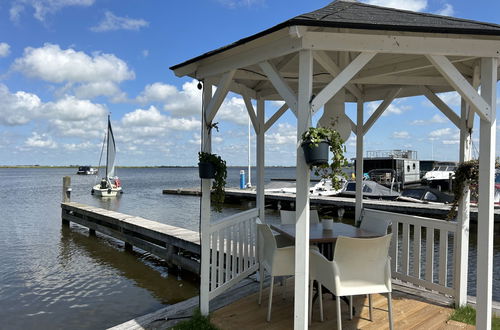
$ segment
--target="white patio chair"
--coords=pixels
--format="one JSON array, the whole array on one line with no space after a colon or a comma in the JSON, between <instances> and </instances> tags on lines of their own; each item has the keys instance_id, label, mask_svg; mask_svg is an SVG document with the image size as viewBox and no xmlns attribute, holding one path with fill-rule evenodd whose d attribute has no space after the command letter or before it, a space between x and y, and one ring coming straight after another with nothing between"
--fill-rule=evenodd
<instances>
[{"instance_id":1,"label":"white patio chair","mask_svg":"<svg viewBox=\"0 0 500 330\"><path fill-rule=\"evenodd\" d=\"M392 221L388 219L373 218L365 214L364 214L360 225L360 229L366 230L375 233L382 235L387 235L388 231L388 228L392 225Z\"/></svg>"},{"instance_id":2,"label":"white patio chair","mask_svg":"<svg viewBox=\"0 0 500 330\"><path fill-rule=\"evenodd\" d=\"M296 222L296 216L295 211L280 210L281 224L295 224ZM319 218L318 211L316 210L310 210L310 222L311 224L315 224L319 223Z\"/></svg>"},{"instance_id":3,"label":"white patio chair","mask_svg":"<svg viewBox=\"0 0 500 330\"><path fill-rule=\"evenodd\" d=\"M264 275L264 271L266 271L271 275L271 279L269 295L269 301L267 317L267 321L269 322L271 318L271 311L274 281L275 276L283 276L294 275L295 269L295 246L290 246L278 248L276 242L276 240L270 228L267 224L257 224L259 236L259 265L260 283L258 303L261 304Z\"/></svg>"},{"instance_id":4,"label":"white patio chair","mask_svg":"<svg viewBox=\"0 0 500 330\"><path fill-rule=\"evenodd\" d=\"M383 237L366 239L341 237L337 238L333 261L329 261L317 251L310 251L310 273L309 322L311 322L312 314L312 291L313 279L318 282L321 321L323 321L322 288L324 286L337 296L336 302L337 316L337 328L342 330L340 302L340 297L349 296L350 305L349 307L350 319L352 319L352 295L359 295L381 293L388 293L389 328L393 330L392 304L391 291L392 293L391 280L390 258L388 252L392 234ZM372 308L371 299L369 299L369 316L372 321Z\"/></svg>"}]
</instances>

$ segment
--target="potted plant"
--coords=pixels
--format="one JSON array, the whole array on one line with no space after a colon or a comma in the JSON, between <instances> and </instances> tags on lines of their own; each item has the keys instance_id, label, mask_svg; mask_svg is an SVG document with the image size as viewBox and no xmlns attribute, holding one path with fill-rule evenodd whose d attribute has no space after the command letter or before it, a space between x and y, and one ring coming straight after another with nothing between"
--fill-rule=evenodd
<instances>
[{"instance_id":1,"label":"potted plant","mask_svg":"<svg viewBox=\"0 0 500 330\"><path fill-rule=\"evenodd\" d=\"M479 175L479 164L477 160L470 160L459 164L456 171L455 171L453 183L452 190L454 197L450 210L447 216L448 220L454 219L457 215L457 209L458 205L462 198L464 191L465 187L470 187L471 197L477 200L477 186Z\"/></svg>"},{"instance_id":2,"label":"potted plant","mask_svg":"<svg viewBox=\"0 0 500 330\"><path fill-rule=\"evenodd\" d=\"M205 179L214 179L212 187L213 191L212 190L211 197L212 205L215 211L221 212L225 197L225 191L224 189L226 184L227 172L226 162L218 155L205 152L199 152L199 172L200 178Z\"/></svg>"},{"instance_id":3,"label":"potted plant","mask_svg":"<svg viewBox=\"0 0 500 330\"><path fill-rule=\"evenodd\" d=\"M314 174L324 179L331 179L333 189L341 189L341 178L346 176L341 167L347 166L347 160L344 155L346 149L343 141L337 131L331 128L325 127L310 127L302 136L302 147L307 163L314 172ZM329 162L328 151L332 152L332 157Z\"/></svg>"}]
</instances>

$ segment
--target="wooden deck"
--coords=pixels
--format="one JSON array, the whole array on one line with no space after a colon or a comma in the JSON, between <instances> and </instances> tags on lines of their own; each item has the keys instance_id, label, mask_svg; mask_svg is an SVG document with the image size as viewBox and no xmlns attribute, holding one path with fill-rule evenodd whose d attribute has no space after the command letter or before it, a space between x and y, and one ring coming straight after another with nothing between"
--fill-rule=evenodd
<instances>
[{"instance_id":1,"label":"wooden deck","mask_svg":"<svg viewBox=\"0 0 500 330\"><path fill-rule=\"evenodd\" d=\"M257 305L258 293L252 294L214 312L211 317L211 322L221 329L293 329L293 279L289 279L285 286L275 285L273 299L271 323L266 321L268 289L264 290L262 306ZM398 291L393 291L393 305L394 325L395 329L475 329L475 327L452 321L448 321L452 309L443 305L434 304L412 295ZM342 302L342 321L343 329L388 329L387 299L385 295L373 295L373 322L368 319L368 300L363 296L354 297L354 305L356 309L356 314L352 321L348 321L349 313L346 303ZM319 314L319 302L314 303L313 320L310 329L336 329L336 322L335 301L326 293L323 298L325 321L320 323Z\"/></svg>"}]
</instances>

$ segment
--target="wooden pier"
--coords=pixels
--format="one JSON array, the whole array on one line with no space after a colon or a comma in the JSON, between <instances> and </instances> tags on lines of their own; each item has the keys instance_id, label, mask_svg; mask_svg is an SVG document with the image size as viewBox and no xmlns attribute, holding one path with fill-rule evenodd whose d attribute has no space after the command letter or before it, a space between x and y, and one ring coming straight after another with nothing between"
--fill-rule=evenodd
<instances>
[{"instance_id":1,"label":"wooden pier","mask_svg":"<svg viewBox=\"0 0 500 330\"><path fill-rule=\"evenodd\" d=\"M432 204L416 203L400 201L377 200L371 199L363 199L364 207L384 211L431 217L445 219L451 206L443 204ZM355 198L333 196L329 197L325 196L310 196L310 205L318 207L326 207L351 209L355 208ZM279 204L283 207L293 208L293 203L295 203L295 194L285 193L270 193L266 192L265 197L266 205L271 205L275 207ZM236 203L247 200L255 200L256 196L256 190L246 189L226 188L226 201L230 203L234 202ZM202 192L197 188L180 188L178 189L169 189L163 190L163 194L174 194L192 196L200 196ZM470 206L470 217L471 221L476 221L478 212L476 206ZM495 209L494 214L495 222L500 222L500 209Z\"/></svg>"},{"instance_id":2,"label":"wooden pier","mask_svg":"<svg viewBox=\"0 0 500 330\"><path fill-rule=\"evenodd\" d=\"M82 204L74 202L61 202L63 224L69 225L70 221L89 228L90 234L95 234L96 231L120 240L125 243L125 249L131 250L134 246L159 257L165 260L169 266L175 266L193 273L199 274L199 267L200 244L199 233L190 230L168 225L138 217Z\"/></svg>"}]
</instances>

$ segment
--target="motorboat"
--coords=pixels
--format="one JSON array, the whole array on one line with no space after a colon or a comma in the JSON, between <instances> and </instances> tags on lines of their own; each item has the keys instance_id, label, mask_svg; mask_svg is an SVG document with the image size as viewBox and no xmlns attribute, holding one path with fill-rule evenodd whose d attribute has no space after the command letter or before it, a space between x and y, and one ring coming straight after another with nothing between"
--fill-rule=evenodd
<instances>
[{"instance_id":1,"label":"motorboat","mask_svg":"<svg viewBox=\"0 0 500 330\"><path fill-rule=\"evenodd\" d=\"M457 168L457 164L454 162L437 162L433 169L425 174L422 179L422 183L431 186L431 187L446 188L449 186L450 179L454 177L455 172Z\"/></svg>"},{"instance_id":2,"label":"motorboat","mask_svg":"<svg viewBox=\"0 0 500 330\"><path fill-rule=\"evenodd\" d=\"M376 199L391 200L395 200L401 194L374 181L368 180L363 180L362 183L363 198ZM339 194L340 196L349 197L355 197L356 193L356 181L352 180L348 180L343 189Z\"/></svg>"},{"instance_id":3,"label":"motorboat","mask_svg":"<svg viewBox=\"0 0 500 330\"><path fill-rule=\"evenodd\" d=\"M417 187L413 187L404 189L401 194L396 200L405 201L418 203L433 204L445 204L453 202L453 196L428 186L421 186Z\"/></svg>"},{"instance_id":4,"label":"motorboat","mask_svg":"<svg viewBox=\"0 0 500 330\"><path fill-rule=\"evenodd\" d=\"M339 189L335 189L332 187L332 183L331 179L321 179L318 183L311 188L310 189L310 195L313 196L335 196L340 194L344 188L347 182L346 180L341 180L341 188Z\"/></svg>"},{"instance_id":5,"label":"motorboat","mask_svg":"<svg viewBox=\"0 0 500 330\"><path fill-rule=\"evenodd\" d=\"M99 184L94 185L91 191L91 194L102 197L116 197L117 195L122 193L122 188L120 179L115 175L115 165L116 147L110 120L110 116L108 114L108 127L106 136L103 143L103 149L104 147L104 142L106 145L106 168L105 177L102 178Z\"/></svg>"},{"instance_id":6,"label":"motorboat","mask_svg":"<svg viewBox=\"0 0 500 330\"><path fill-rule=\"evenodd\" d=\"M90 166L79 166L78 171L77 169L77 174L80 175L94 175L98 173L98 169L94 168Z\"/></svg>"}]
</instances>

